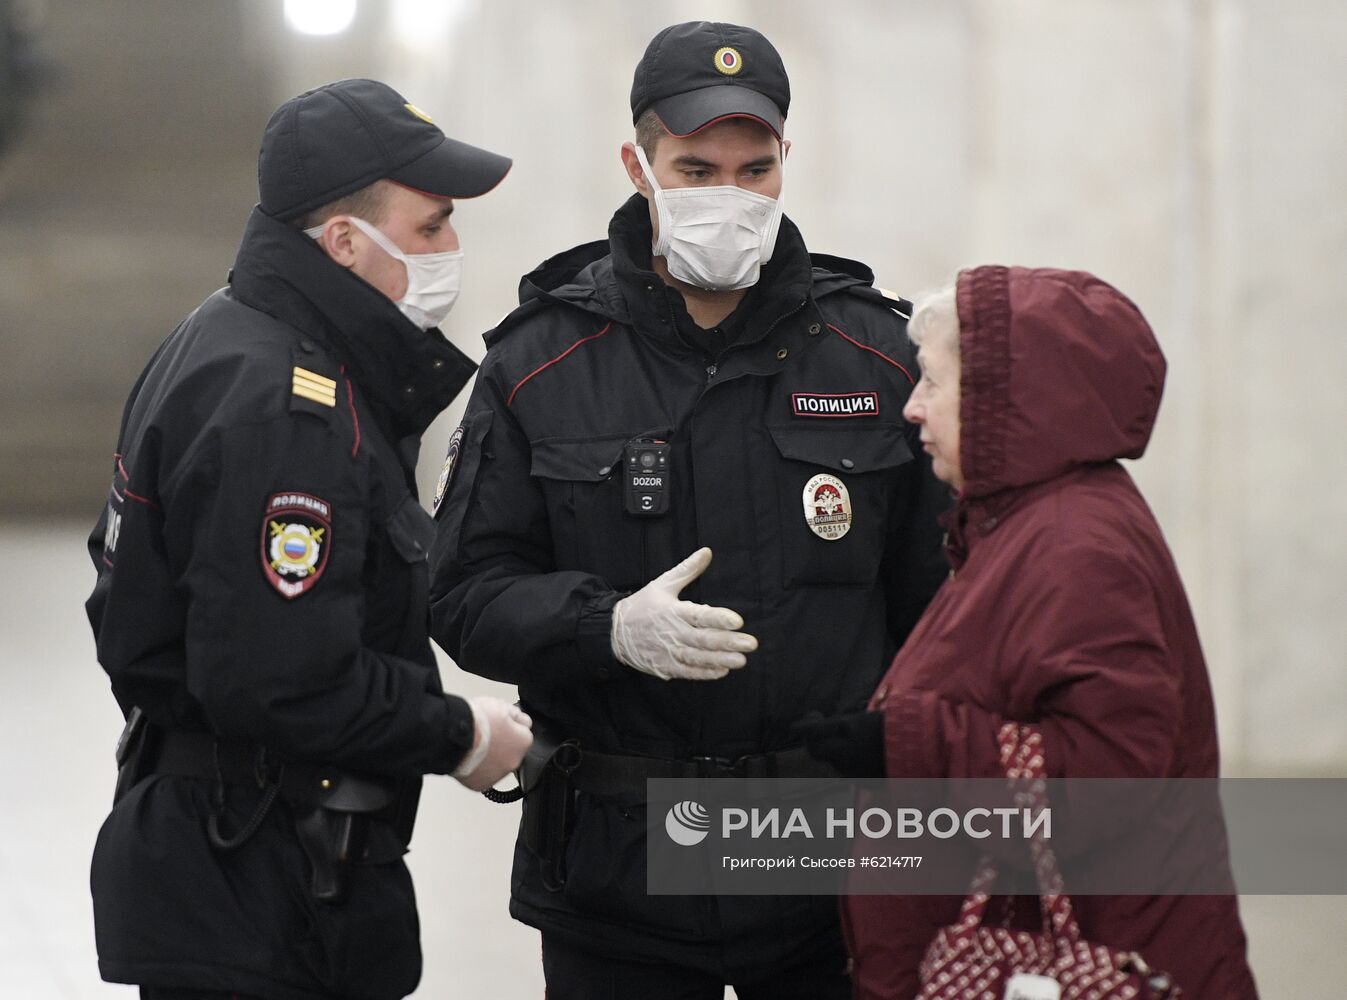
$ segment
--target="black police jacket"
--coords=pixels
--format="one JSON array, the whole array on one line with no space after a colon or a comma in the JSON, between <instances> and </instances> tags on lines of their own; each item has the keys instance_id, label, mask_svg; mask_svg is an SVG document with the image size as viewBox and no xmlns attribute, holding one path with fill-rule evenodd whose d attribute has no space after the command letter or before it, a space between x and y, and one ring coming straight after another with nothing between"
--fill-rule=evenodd
<instances>
[{"instance_id":1,"label":"black police jacket","mask_svg":"<svg viewBox=\"0 0 1347 1000\"><path fill-rule=\"evenodd\" d=\"M261 744L272 762L313 762L401 780L413 797L423 773L450 773L473 741L472 712L462 699L444 696L427 634L427 559L433 527L417 499L413 473L421 432L467 382L476 366L437 332L422 333L376 290L332 262L298 230L253 211L228 287L210 296L162 345L138 381L125 410L106 511L88 542L99 580L87 605L100 659L124 712L138 705L157 726ZM105 979L293 998L328 996L395 998L412 991L421 973L417 920L401 844L385 824L371 824L369 856L352 870L346 903L320 906L308 897L309 872L283 800L272 809L258 834L236 853L220 853L206 840L215 782L157 774L140 782L115 805L97 840L92 876L100 967ZM258 802L258 791L232 786L228 790L227 829L238 830Z\"/></svg>"},{"instance_id":2,"label":"black police jacket","mask_svg":"<svg viewBox=\"0 0 1347 1000\"><path fill-rule=\"evenodd\" d=\"M515 684L539 723L601 751L680 759L703 755L730 760L792 745L790 725L812 710L833 714L862 708L885 667L947 572L936 517L949 501L901 412L918 372L904 322L861 264L809 256L797 228L786 219L736 340L719 359L708 359L678 334L663 284L649 267L650 226L645 201L636 195L614 216L608 240L551 258L521 282L521 306L487 336L488 351L442 475L432 582L433 635L466 670ZM527 849L517 850L513 911L518 918L592 948L612 943L631 955L709 954L710 942L739 934L750 952L772 961L833 917L831 900L764 905L709 920L686 899L645 897L642 812L583 797L567 851L568 882L561 892L546 891ZM702 545L714 550L710 568L682 597L736 610L760 644L746 666L714 682L661 681L618 663L610 648L612 606ZM626 509L622 476L624 447L642 437L670 442L669 509L662 517L639 517Z\"/></svg>"}]
</instances>

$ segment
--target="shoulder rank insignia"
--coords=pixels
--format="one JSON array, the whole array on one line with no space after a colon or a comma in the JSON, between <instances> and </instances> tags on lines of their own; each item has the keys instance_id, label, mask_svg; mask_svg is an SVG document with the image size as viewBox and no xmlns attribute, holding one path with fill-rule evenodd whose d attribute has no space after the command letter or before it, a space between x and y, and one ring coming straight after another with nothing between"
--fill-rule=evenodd
<instances>
[{"instance_id":1,"label":"shoulder rank insignia","mask_svg":"<svg viewBox=\"0 0 1347 1000\"><path fill-rule=\"evenodd\" d=\"M327 502L309 494L296 492L282 492L270 496L266 503L261 535L261 560L264 573L269 583L285 598L294 599L311 589L324 572L332 543L331 510Z\"/></svg>"},{"instance_id":2,"label":"shoulder rank insignia","mask_svg":"<svg viewBox=\"0 0 1347 1000\"><path fill-rule=\"evenodd\" d=\"M889 289L879 286L874 286L875 290L885 299L888 306L905 317L910 318L913 308L913 303Z\"/></svg>"},{"instance_id":3,"label":"shoulder rank insignia","mask_svg":"<svg viewBox=\"0 0 1347 1000\"><path fill-rule=\"evenodd\" d=\"M292 389L293 395L331 407L336 406L336 382L332 379L302 367L294 366L292 377Z\"/></svg>"},{"instance_id":4,"label":"shoulder rank insignia","mask_svg":"<svg viewBox=\"0 0 1347 1000\"><path fill-rule=\"evenodd\" d=\"M910 318L913 308L913 303L890 290L879 286L857 284L848 287L847 291L856 296L889 309L906 319Z\"/></svg>"}]
</instances>

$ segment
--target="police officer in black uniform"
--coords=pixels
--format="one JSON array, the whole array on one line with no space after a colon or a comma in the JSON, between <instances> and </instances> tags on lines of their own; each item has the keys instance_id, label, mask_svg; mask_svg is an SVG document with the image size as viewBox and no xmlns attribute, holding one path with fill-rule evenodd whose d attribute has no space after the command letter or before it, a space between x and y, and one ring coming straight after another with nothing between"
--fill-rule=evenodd
<instances>
[{"instance_id":1,"label":"police officer in black uniform","mask_svg":"<svg viewBox=\"0 0 1347 1000\"><path fill-rule=\"evenodd\" d=\"M441 478L432 587L433 636L468 670L519 685L523 703L561 755L526 796L513 880L512 915L541 930L548 998L720 997L727 982L744 998L845 997L850 991L833 898L647 897L644 799L646 778L739 775L823 776L792 728L812 711L833 715L860 708L946 572L936 520L947 499L901 410L919 373L905 331L906 303L879 292L861 263L811 254L781 207L789 173L783 129L790 96L786 72L774 47L753 29L703 21L669 27L654 38L637 68L630 101L637 137L621 153L636 194L614 214L607 239L552 257L522 281L520 306L487 336L488 352Z\"/></svg>"},{"instance_id":2,"label":"police officer in black uniform","mask_svg":"<svg viewBox=\"0 0 1347 1000\"><path fill-rule=\"evenodd\" d=\"M101 662L129 723L120 744L117 800L97 839L91 876L100 970L108 981L141 984L145 998L393 999L412 992L422 970L415 900L404 863L423 773L450 773L479 791L516 766L531 739L527 715L497 698L457 698L443 693L427 632L427 559L434 527L417 499L414 475L420 435L469 380L475 366L437 330L457 295L461 253L449 218L455 200L485 194L505 176L509 159L447 138L428 116L381 82L346 79L282 104L267 126L259 158L260 202L248 222L228 286L210 296L159 348L133 390L124 413L106 512L89 541L99 580L87 605Z\"/></svg>"}]
</instances>

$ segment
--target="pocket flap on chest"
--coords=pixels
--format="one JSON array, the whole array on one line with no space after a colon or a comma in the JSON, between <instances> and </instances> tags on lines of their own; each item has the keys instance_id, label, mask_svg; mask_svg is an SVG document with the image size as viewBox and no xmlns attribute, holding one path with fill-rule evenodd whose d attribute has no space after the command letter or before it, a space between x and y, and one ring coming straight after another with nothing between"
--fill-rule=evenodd
<instances>
[{"instance_id":1,"label":"pocket flap on chest","mask_svg":"<svg viewBox=\"0 0 1347 1000\"><path fill-rule=\"evenodd\" d=\"M899 427L892 424L873 426L863 430L850 427L837 429L811 426L787 425L770 426L769 430L782 457L843 472L864 473L894 468L911 461L913 456Z\"/></svg>"},{"instance_id":2,"label":"pocket flap on chest","mask_svg":"<svg viewBox=\"0 0 1347 1000\"><path fill-rule=\"evenodd\" d=\"M631 436L624 435L620 437L606 437L583 440L544 440L532 443L531 473L533 477L557 480L598 482L608 478L620 464L624 448Z\"/></svg>"}]
</instances>

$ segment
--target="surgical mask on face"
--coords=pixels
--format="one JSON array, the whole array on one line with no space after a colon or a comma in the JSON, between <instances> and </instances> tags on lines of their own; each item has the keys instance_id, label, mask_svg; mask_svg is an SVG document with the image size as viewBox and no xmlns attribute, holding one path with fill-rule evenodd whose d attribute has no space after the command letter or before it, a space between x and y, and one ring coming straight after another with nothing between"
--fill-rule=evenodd
<instances>
[{"instance_id":1,"label":"surgical mask on face","mask_svg":"<svg viewBox=\"0 0 1347 1000\"><path fill-rule=\"evenodd\" d=\"M638 145L635 152L652 190L657 212L659 232L651 252L664 257L671 277L707 290L732 290L750 287L758 281L761 267L772 257L782 216L784 191L775 200L733 185L725 186L660 189L644 152Z\"/></svg>"},{"instance_id":2,"label":"surgical mask on face","mask_svg":"<svg viewBox=\"0 0 1347 1000\"><path fill-rule=\"evenodd\" d=\"M403 264L406 270L408 284L406 292L395 304L408 319L424 331L439 326L450 312L460 292L463 257L463 250L420 254L405 254L375 226L355 216L347 216L352 223L389 255ZM306 235L316 239L321 235L324 225L305 230Z\"/></svg>"}]
</instances>

